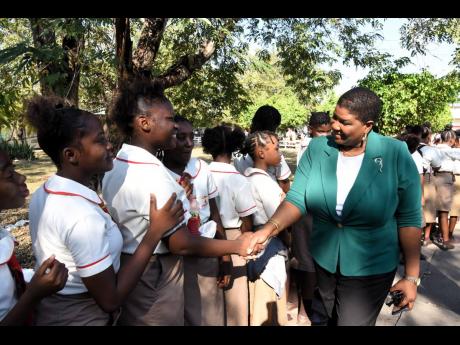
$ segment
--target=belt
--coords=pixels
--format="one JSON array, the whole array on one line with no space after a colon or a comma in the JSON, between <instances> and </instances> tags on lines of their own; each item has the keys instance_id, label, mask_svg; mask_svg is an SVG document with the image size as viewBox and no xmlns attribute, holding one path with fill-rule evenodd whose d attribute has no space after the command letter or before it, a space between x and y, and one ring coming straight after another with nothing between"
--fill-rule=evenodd
<instances>
[{"instance_id":1,"label":"belt","mask_svg":"<svg viewBox=\"0 0 460 345\"><path fill-rule=\"evenodd\" d=\"M227 228L224 228L224 230L239 230L242 228L238 227L231 227Z\"/></svg>"},{"instance_id":2,"label":"belt","mask_svg":"<svg viewBox=\"0 0 460 345\"><path fill-rule=\"evenodd\" d=\"M453 175L453 173L451 172L443 171L439 171L432 174L436 175L434 176L442 174L446 174Z\"/></svg>"}]
</instances>

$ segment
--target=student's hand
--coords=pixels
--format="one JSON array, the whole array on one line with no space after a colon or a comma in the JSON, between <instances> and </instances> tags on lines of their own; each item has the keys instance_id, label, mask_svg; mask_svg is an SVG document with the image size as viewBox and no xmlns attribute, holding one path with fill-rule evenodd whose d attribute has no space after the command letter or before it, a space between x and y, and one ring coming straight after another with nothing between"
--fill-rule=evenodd
<instances>
[{"instance_id":1,"label":"student's hand","mask_svg":"<svg viewBox=\"0 0 460 345\"><path fill-rule=\"evenodd\" d=\"M226 255L221 258L219 268L219 275L217 281L217 286L220 288L224 288L228 286L230 282L231 277L232 263L231 257L230 255Z\"/></svg>"},{"instance_id":2,"label":"student's hand","mask_svg":"<svg viewBox=\"0 0 460 345\"><path fill-rule=\"evenodd\" d=\"M185 212L181 201L176 199L177 197L175 193L172 193L171 197L167 201L161 209L157 209L156 199L155 195L151 193L150 196L150 224L149 231L162 235L170 229L183 221Z\"/></svg>"},{"instance_id":3,"label":"student's hand","mask_svg":"<svg viewBox=\"0 0 460 345\"><path fill-rule=\"evenodd\" d=\"M254 259L258 253L264 249L265 245L265 244L260 243L256 243L252 245L250 244L255 241L254 239L255 233L251 232L243 232L236 240L241 242L240 249L238 253L238 254L243 257L247 260L252 259Z\"/></svg>"},{"instance_id":4,"label":"student's hand","mask_svg":"<svg viewBox=\"0 0 460 345\"><path fill-rule=\"evenodd\" d=\"M404 295L404 297L400 304L396 306L395 305L396 309L395 311L401 309L406 306L410 311L413 307L417 296L417 286L412 282L405 279L400 279L397 283L390 288L390 291L394 291L399 290L400 292L401 290Z\"/></svg>"},{"instance_id":5,"label":"student's hand","mask_svg":"<svg viewBox=\"0 0 460 345\"><path fill-rule=\"evenodd\" d=\"M247 250L247 254L249 254L252 256L256 254L265 247L269 238L271 231L270 226L264 225L262 228L255 232L254 232L248 247Z\"/></svg>"},{"instance_id":6,"label":"student's hand","mask_svg":"<svg viewBox=\"0 0 460 345\"><path fill-rule=\"evenodd\" d=\"M191 175L187 173L183 173L180 179L179 180L179 184L181 185L185 192L187 198L191 197L190 196L193 192L193 185L191 182Z\"/></svg>"},{"instance_id":7,"label":"student's hand","mask_svg":"<svg viewBox=\"0 0 460 345\"><path fill-rule=\"evenodd\" d=\"M27 287L27 291L36 299L41 299L63 289L67 281L68 275L68 271L64 264L55 259L54 254L44 261L35 273Z\"/></svg>"}]
</instances>

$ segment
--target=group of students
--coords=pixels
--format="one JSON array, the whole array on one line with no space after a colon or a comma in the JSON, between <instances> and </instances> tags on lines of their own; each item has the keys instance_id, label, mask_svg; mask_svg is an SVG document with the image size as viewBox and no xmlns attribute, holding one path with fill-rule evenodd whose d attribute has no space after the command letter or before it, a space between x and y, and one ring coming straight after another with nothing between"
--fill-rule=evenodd
<instances>
[{"instance_id":1,"label":"group of students","mask_svg":"<svg viewBox=\"0 0 460 345\"><path fill-rule=\"evenodd\" d=\"M290 169L279 149L276 131L281 122L281 114L271 106L260 106L253 118L248 136L240 128L224 125L206 129L202 138L203 150L214 158L210 164L191 156L194 145L192 121L174 113L173 107L158 84L143 78L122 85L114 98L109 115L125 138L123 145L115 156L101 124L94 114L72 107L59 98L37 96L28 102L27 119L36 128L39 145L57 166L57 173L48 179L32 196L29 215L32 247L36 261L36 272L27 289L14 253L14 240L7 231L0 232L1 257L0 264L0 319L2 324L74 325L283 325L287 323L288 268L292 266L300 300L313 324L316 316L312 306L318 294L314 261L309 251L313 217L308 212L291 225L291 238L284 233L262 240L255 234L268 225L280 233L280 224L273 218L290 189ZM23 205L28 194L24 176L15 172L9 157L3 151L0 155L0 167L2 171L0 209L14 208ZM312 113L309 124L310 137L327 136L333 128L328 113ZM103 175L99 192L88 187L94 175ZM302 141L297 161L307 159L304 152L311 138Z\"/></svg>"},{"instance_id":2,"label":"group of students","mask_svg":"<svg viewBox=\"0 0 460 345\"><path fill-rule=\"evenodd\" d=\"M286 305L286 272L287 250L282 242L275 245L249 244L255 230L268 220L284 197L290 171L285 162L288 172L276 172L281 159L275 131L281 120L277 119L272 131L257 129L258 122L266 123L267 111L277 110L271 107L263 107L254 118L253 132L247 138L241 129L223 126L207 129L202 139L204 151L212 155L214 161L208 165L205 161L191 157L193 146L193 129L191 121L174 113L172 106L159 85L143 79L124 84L114 99L109 115L126 139L115 157L99 119L93 114L71 106L61 98L37 96L28 102L27 119L36 130L39 145L57 167L57 173L49 178L32 196L29 214L33 253L36 259L36 272L27 288L14 253L14 238L6 231L1 232L0 243L2 247L0 317L2 324L62 325L242 325L283 324L285 317L276 322L273 309L281 315ZM21 207L28 195L24 177L16 172L8 155L3 151L0 157L2 166L1 209ZM241 174L231 163L235 151L245 152L242 161L249 166ZM90 187L93 176L102 174L101 195ZM270 169L283 178L278 185L268 174ZM252 281L248 282L248 267L252 272Z\"/></svg>"},{"instance_id":3,"label":"group of students","mask_svg":"<svg viewBox=\"0 0 460 345\"><path fill-rule=\"evenodd\" d=\"M460 175L460 138L450 125L446 126L445 130L435 136L432 133L430 123L422 125L408 126L399 138L406 142L411 153L420 175L423 192L422 200L424 224L423 229L424 236L422 240L423 246L434 244L443 250L452 250L458 241L453 234L460 212L460 178L456 176ZM436 224L440 234L432 234Z\"/></svg>"}]
</instances>

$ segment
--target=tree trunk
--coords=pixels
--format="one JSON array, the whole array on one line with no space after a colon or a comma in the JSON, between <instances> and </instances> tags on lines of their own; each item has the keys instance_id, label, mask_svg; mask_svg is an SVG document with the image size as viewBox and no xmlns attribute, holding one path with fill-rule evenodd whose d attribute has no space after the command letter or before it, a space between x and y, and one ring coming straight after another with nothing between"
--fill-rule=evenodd
<instances>
[{"instance_id":1,"label":"tree trunk","mask_svg":"<svg viewBox=\"0 0 460 345\"><path fill-rule=\"evenodd\" d=\"M81 66L80 57L84 48L85 41L83 33L77 37L64 36L62 44L65 53L64 56L64 67L65 71L64 90L65 94L63 96L70 101L73 105L78 106L79 102L79 90L81 70Z\"/></svg>"},{"instance_id":2,"label":"tree trunk","mask_svg":"<svg viewBox=\"0 0 460 345\"><path fill-rule=\"evenodd\" d=\"M64 52L62 60L50 58L49 60L38 60L37 64L39 71L41 91L42 95L55 95L66 98L77 107L79 99L78 94L79 89L81 65L79 60L84 46L84 35L83 28L74 36L67 35L63 38L62 45ZM40 49L52 49L57 47L56 39L56 35L47 19L41 18L29 18L31 26L33 40L35 48ZM57 77L56 81L51 82L46 78L53 75Z\"/></svg>"},{"instance_id":3,"label":"tree trunk","mask_svg":"<svg viewBox=\"0 0 460 345\"><path fill-rule=\"evenodd\" d=\"M43 49L45 47L51 47L56 46L56 40L55 33L49 29L49 25L47 25L46 20L41 18L29 18L31 26L32 35L35 48L39 49ZM55 66L46 61L37 61L37 66L39 70L40 86L42 96L43 95L50 95L54 94L52 87L47 83L45 78L49 75L58 72L55 70Z\"/></svg>"},{"instance_id":4,"label":"tree trunk","mask_svg":"<svg viewBox=\"0 0 460 345\"><path fill-rule=\"evenodd\" d=\"M133 57L133 65L135 70L135 74L151 77L151 72L163 35L167 22L167 18L146 18L144 23L139 41Z\"/></svg>"},{"instance_id":5,"label":"tree trunk","mask_svg":"<svg viewBox=\"0 0 460 345\"><path fill-rule=\"evenodd\" d=\"M131 79L133 76L132 49L132 45L130 29L130 23L129 18L115 18L116 40L116 59L118 67L118 88L122 82Z\"/></svg>"}]
</instances>

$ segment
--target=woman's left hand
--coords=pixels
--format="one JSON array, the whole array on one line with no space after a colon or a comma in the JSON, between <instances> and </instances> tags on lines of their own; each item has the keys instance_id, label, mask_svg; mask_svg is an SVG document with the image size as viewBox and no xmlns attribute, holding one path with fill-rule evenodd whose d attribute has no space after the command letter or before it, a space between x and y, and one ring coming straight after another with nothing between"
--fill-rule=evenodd
<instances>
[{"instance_id":1,"label":"woman's left hand","mask_svg":"<svg viewBox=\"0 0 460 345\"><path fill-rule=\"evenodd\" d=\"M403 278L399 280L396 284L391 287L390 291L397 291L397 290L401 291L404 295L404 297L400 304L396 306L398 309L394 311L396 311L403 308L407 306L408 310L412 310L413 307L416 299L417 293L417 285L412 282Z\"/></svg>"}]
</instances>

